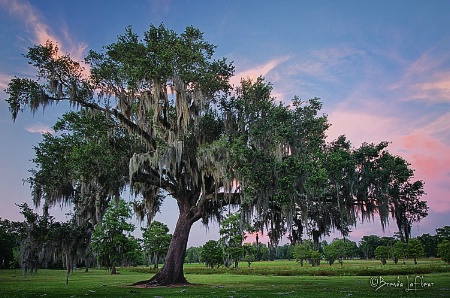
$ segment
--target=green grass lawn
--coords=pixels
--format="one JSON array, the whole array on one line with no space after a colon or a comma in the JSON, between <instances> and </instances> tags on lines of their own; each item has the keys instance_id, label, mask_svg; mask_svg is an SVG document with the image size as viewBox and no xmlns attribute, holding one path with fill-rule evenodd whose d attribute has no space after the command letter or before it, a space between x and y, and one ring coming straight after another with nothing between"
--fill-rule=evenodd
<instances>
[{"instance_id":1,"label":"green grass lawn","mask_svg":"<svg viewBox=\"0 0 450 298\"><path fill-rule=\"evenodd\" d=\"M393 264L382 266L375 261L345 261L343 268L336 264L331 267L325 264L318 267L305 266L301 267L292 261L256 262L249 268L242 262L240 270L222 268L210 270L201 265L188 263L185 267L186 277L193 285L185 287L139 288L128 287L129 284L150 278L153 273L146 273L147 268L121 268L118 275L110 275L106 270L92 269L87 274L81 270L74 272L70 277L68 286L65 282L65 272L61 270L41 270L36 274L29 274L25 279L19 270L0 270L0 297L164 297L312 297L446 297L450 297L450 267L440 260L420 260L418 265L413 265L411 261L407 265ZM390 274L397 267L401 267L401 274ZM373 269L380 270L381 274L372 275ZM436 271L428 273L417 273L432 270ZM299 274L289 274L290 270ZM321 272L314 276L313 272Z\"/></svg>"}]
</instances>

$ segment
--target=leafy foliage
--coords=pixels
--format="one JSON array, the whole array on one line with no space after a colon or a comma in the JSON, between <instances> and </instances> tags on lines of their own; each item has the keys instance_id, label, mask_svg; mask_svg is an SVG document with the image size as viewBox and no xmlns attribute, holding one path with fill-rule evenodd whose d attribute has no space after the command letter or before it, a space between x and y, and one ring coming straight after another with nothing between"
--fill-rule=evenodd
<instances>
[{"instance_id":1,"label":"leafy foliage","mask_svg":"<svg viewBox=\"0 0 450 298\"><path fill-rule=\"evenodd\" d=\"M228 268L234 261L234 268L238 270L238 265L240 260L244 253L243 241L245 240L245 232L246 228L241 224L241 215L238 211L238 213L230 214L221 222L221 227L219 231L220 237L219 241L224 249L225 259L225 264Z\"/></svg>"},{"instance_id":2,"label":"leafy foliage","mask_svg":"<svg viewBox=\"0 0 450 298\"><path fill-rule=\"evenodd\" d=\"M111 199L118 200L120 194L128 182L128 163L134 150L139 150L136 142L123 129L117 128L117 124L110 118L103 115L92 115L83 110L77 113L70 112L63 115L54 126L56 135L44 134L44 140L35 147L35 157L32 161L37 165L37 170L30 170L32 176L27 180L31 185L34 204L38 205L43 201L46 208L61 202L65 204L73 203L78 224L89 221L93 224L100 223Z\"/></svg>"},{"instance_id":3,"label":"leafy foliage","mask_svg":"<svg viewBox=\"0 0 450 298\"><path fill-rule=\"evenodd\" d=\"M123 264L131 263L135 260L129 260L133 256L132 252L139 250L138 242L131 234L135 229L134 225L127 222L128 219L131 218L131 208L124 200L120 200L117 206L112 202L111 202L105 215L102 225L97 225L93 233L92 240L92 248L97 257L97 260L100 264L108 266L111 270L112 275L116 273L116 266Z\"/></svg>"},{"instance_id":4,"label":"leafy foliage","mask_svg":"<svg viewBox=\"0 0 450 298\"><path fill-rule=\"evenodd\" d=\"M389 251L387 247L381 245L376 248L374 252L376 258L380 260L384 266L386 263L386 261L389 257Z\"/></svg>"},{"instance_id":5,"label":"leafy foliage","mask_svg":"<svg viewBox=\"0 0 450 298\"><path fill-rule=\"evenodd\" d=\"M355 252L356 243L348 240L335 238L330 244L323 247L323 252L325 259L329 262L330 266L334 263L337 258L342 267L343 263L343 259L353 257Z\"/></svg>"},{"instance_id":6,"label":"leafy foliage","mask_svg":"<svg viewBox=\"0 0 450 298\"><path fill-rule=\"evenodd\" d=\"M159 262L167 253L172 236L169 232L169 228L164 224L158 221L153 221L148 228L141 228L143 237L142 244L144 252L148 257L154 264L154 268L157 269Z\"/></svg>"},{"instance_id":7,"label":"leafy foliage","mask_svg":"<svg viewBox=\"0 0 450 298\"><path fill-rule=\"evenodd\" d=\"M437 252L441 259L446 262L449 263L450 263L450 240L443 240L442 242L438 244L437 248Z\"/></svg>"},{"instance_id":8,"label":"leafy foliage","mask_svg":"<svg viewBox=\"0 0 450 298\"><path fill-rule=\"evenodd\" d=\"M424 247L425 252L425 256L429 258L430 257L435 257L437 256L436 249L438 243L437 242L437 238L435 235L431 235L427 233L425 234L423 234L417 237L417 239L419 239Z\"/></svg>"},{"instance_id":9,"label":"leafy foliage","mask_svg":"<svg viewBox=\"0 0 450 298\"><path fill-rule=\"evenodd\" d=\"M19 249L21 240L21 232L24 228L22 223L16 222L11 221L7 219L0 219L0 244L1 242L0 251L0 259L2 260L0 264L0 269L12 268L16 268L19 264L19 260L16 259L16 255Z\"/></svg>"},{"instance_id":10,"label":"leafy foliage","mask_svg":"<svg viewBox=\"0 0 450 298\"><path fill-rule=\"evenodd\" d=\"M320 265L320 263L321 255L319 251L315 249L313 243L310 241L305 241L301 244L297 244L294 249L293 255L297 262L302 266L303 266L304 261L307 260L313 266Z\"/></svg>"},{"instance_id":11,"label":"leafy foliage","mask_svg":"<svg viewBox=\"0 0 450 298\"><path fill-rule=\"evenodd\" d=\"M201 261L201 254L202 248L200 247L194 247L190 246L186 251L186 255L185 262L190 264L193 263L200 263Z\"/></svg>"},{"instance_id":12,"label":"leafy foliage","mask_svg":"<svg viewBox=\"0 0 450 298\"><path fill-rule=\"evenodd\" d=\"M208 240L203 246L201 252L201 257L202 261L206 264L208 268L214 268L215 266L219 267L223 262L224 257L223 252L223 250L219 242L214 240Z\"/></svg>"},{"instance_id":13,"label":"leafy foliage","mask_svg":"<svg viewBox=\"0 0 450 298\"><path fill-rule=\"evenodd\" d=\"M414 263L417 264L417 258L423 257L425 254L424 248L421 242L416 238L412 238L408 243L408 255L414 259Z\"/></svg>"},{"instance_id":14,"label":"leafy foliage","mask_svg":"<svg viewBox=\"0 0 450 298\"><path fill-rule=\"evenodd\" d=\"M381 238L375 235L371 235L367 236L363 236L359 242L359 247L363 257L367 259L371 259L375 257L374 252L376 248L376 247L382 245Z\"/></svg>"},{"instance_id":15,"label":"leafy foliage","mask_svg":"<svg viewBox=\"0 0 450 298\"><path fill-rule=\"evenodd\" d=\"M396 258L399 258L403 260L403 264L405 264L405 260L408 256L408 244L401 241L397 241L393 246L393 251Z\"/></svg>"}]
</instances>

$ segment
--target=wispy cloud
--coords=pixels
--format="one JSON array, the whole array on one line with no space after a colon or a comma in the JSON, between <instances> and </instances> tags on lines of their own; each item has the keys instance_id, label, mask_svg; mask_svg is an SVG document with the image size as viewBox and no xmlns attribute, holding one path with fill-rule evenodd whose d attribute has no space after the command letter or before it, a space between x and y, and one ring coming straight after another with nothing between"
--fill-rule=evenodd
<instances>
[{"instance_id":1,"label":"wispy cloud","mask_svg":"<svg viewBox=\"0 0 450 298\"><path fill-rule=\"evenodd\" d=\"M10 12L11 15L17 19L24 22L31 35L32 43L45 44L47 40L50 40L57 44L62 52L70 54L73 59L81 60L87 47L86 43L74 43L74 38L70 36L68 28L61 32L62 38L53 32L41 15L28 1L14 0L0 0L0 5Z\"/></svg>"},{"instance_id":2,"label":"wispy cloud","mask_svg":"<svg viewBox=\"0 0 450 298\"><path fill-rule=\"evenodd\" d=\"M28 126L24 129L27 129L25 130L31 133L37 133L42 134L47 133L54 134L54 130L49 126L45 124L41 123L35 123Z\"/></svg>"},{"instance_id":3,"label":"wispy cloud","mask_svg":"<svg viewBox=\"0 0 450 298\"><path fill-rule=\"evenodd\" d=\"M444 101L445 102L450 102L450 73L437 73L432 76L431 80L415 84L411 87L418 93L411 98L415 99L423 99L440 102Z\"/></svg>"},{"instance_id":4,"label":"wispy cloud","mask_svg":"<svg viewBox=\"0 0 450 298\"><path fill-rule=\"evenodd\" d=\"M3 74L0 74L0 92L2 92L6 89L11 78L9 78L11 77Z\"/></svg>"},{"instance_id":5,"label":"wispy cloud","mask_svg":"<svg viewBox=\"0 0 450 298\"><path fill-rule=\"evenodd\" d=\"M448 66L450 62L450 54L445 52L443 53L430 50L422 55L417 59L409 64L405 69L403 76L398 82L392 85L392 90L400 90L405 93L404 100L424 100L431 103L434 102L450 102L450 71L448 71Z\"/></svg>"},{"instance_id":6,"label":"wispy cloud","mask_svg":"<svg viewBox=\"0 0 450 298\"><path fill-rule=\"evenodd\" d=\"M239 86L242 79L249 79L256 80L259 76L265 77L266 81L273 83L277 82L280 80L284 79L277 70L279 66L290 59L290 56L286 55L284 56L276 57L264 63L246 68L239 65L239 63L237 64L237 68L242 70L238 70L235 74L230 80L230 83L235 86ZM281 91L282 89L274 87L272 94L272 96L280 100L284 100L284 93Z\"/></svg>"},{"instance_id":7,"label":"wispy cloud","mask_svg":"<svg viewBox=\"0 0 450 298\"><path fill-rule=\"evenodd\" d=\"M33 7L30 3L26 1L12 0L0 0L0 3L15 17L26 22L27 28L33 32L34 41L40 44L44 44L48 40L52 40L56 42L60 43L59 39L53 34L52 34L50 29L43 21L41 16Z\"/></svg>"},{"instance_id":8,"label":"wispy cloud","mask_svg":"<svg viewBox=\"0 0 450 298\"><path fill-rule=\"evenodd\" d=\"M235 85L239 85L241 79L246 79L250 78L250 79L254 80L260 76L266 77L268 74L281 64L289 60L290 56L280 56L282 57L277 57L270 60L262 64L247 68L236 73L231 80L231 83ZM238 67L239 69L239 64Z\"/></svg>"},{"instance_id":9,"label":"wispy cloud","mask_svg":"<svg viewBox=\"0 0 450 298\"><path fill-rule=\"evenodd\" d=\"M156 15L165 15L169 14L171 6L171 0L155 0L150 2L152 12Z\"/></svg>"},{"instance_id":10,"label":"wispy cloud","mask_svg":"<svg viewBox=\"0 0 450 298\"><path fill-rule=\"evenodd\" d=\"M360 67L356 69L354 63L361 63L365 55L364 51L345 45L339 45L334 47L330 47L325 49L312 51L304 58L288 67L288 74L292 76L306 76L319 78L324 81L335 82L341 79L345 74L344 70L346 69L353 68L353 72L363 69Z\"/></svg>"},{"instance_id":11,"label":"wispy cloud","mask_svg":"<svg viewBox=\"0 0 450 298\"><path fill-rule=\"evenodd\" d=\"M432 137L440 141L448 146L450 146L450 112L448 112L441 115L436 118L433 118L433 120L428 122L422 126L421 130L425 132Z\"/></svg>"}]
</instances>

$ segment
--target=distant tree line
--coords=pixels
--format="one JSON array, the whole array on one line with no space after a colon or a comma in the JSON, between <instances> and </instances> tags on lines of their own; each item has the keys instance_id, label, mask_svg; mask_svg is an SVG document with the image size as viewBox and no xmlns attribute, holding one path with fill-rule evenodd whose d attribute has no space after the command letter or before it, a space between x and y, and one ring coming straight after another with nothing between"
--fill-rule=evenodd
<instances>
[{"instance_id":1,"label":"distant tree line","mask_svg":"<svg viewBox=\"0 0 450 298\"><path fill-rule=\"evenodd\" d=\"M252 262L280 259L296 260L302 266L306 262L314 266L320 265L321 260L325 260L331 267L337 260L342 267L344 260L357 258L364 259L379 259L384 265L389 258L396 264L401 260L404 264L406 259L411 258L417 263L417 258L426 257L439 257L446 262L450 262L450 226L446 226L436 229L436 235L424 234L415 238L410 238L407 243L401 233L397 233L392 237L380 237L375 235L363 236L358 243L345 238L341 239L335 238L329 243L325 240L316 243L310 239L304 240L300 239L296 244L273 245L270 241L266 244L258 241L258 235L255 242L251 243L245 242L245 232L255 232L254 228L240 226L240 213L230 215L223 220L220 232L221 237L218 241L210 240L202 246L187 248L185 263L204 263L210 268L222 266L230 267L233 263L237 270L239 261L246 261L250 267Z\"/></svg>"},{"instance_id":2,"label":"distant tree line","mask_svg":"<svg viewBox=\"0 0 450 298\"><path fill-rule=\"evenodd\" d=\"M38 268L63 268L67 270L67 282L71 271L76 267L83 267L87 272L90 266L103 266L115 273L117 266L153 265L154 269L164 262L171 238L168 227L161 222L153 221L150 226L142 229L142 240L131 235L136 227L126 221L131 217L131 205L120 199L117 203L111 202L100 225L78 225L73 219L66 222L56 222L53 217L45 214L41 216L35 213L25 203L18 205L25 219L22 223L0 219L0 252L1 268L22 268L24 274L37 272ZM189 247L186 252L185 263L202 263L211 268L223 266L238 268L240 262L246 262L250 268L252 262L280 259L296 260L302 267L306 262L316 267L323 260L331 266L337 261L341 266L346 260L357 258L364 259L378 259L385 265L388 259L395 263L404 262L408 258L416 259L422 257L439 257L446 262L450 262L450 226L438 228L435 235L425 234L404 242L397 233L392 237L380 237L375 235L363 236L358 243L345 238L335 238L329 244L325 239L317 244L310 240L302 240L295 244L273 245L269 242L263 244L256 236L256 242L251 243L245 242L247 233L255 232L253 227L240 225L240 212L226 216L222 221L219 240L209 240L201 247Z\"/></svg>"},{"instance_id":3,"label":"distant tree line","mask_svg":"<svg viewBox=\"0 0 450 298\"><path fill-rule=\"evenodd\" d=\"M51 216L46 213L38 215L25 203L18 205L25 219L23 222L16 222L0 219L0 252L1 268L22 268L24 274L37 272L38 268L63 268L67 270L67 283L69 275L75 267L84 267L87 272L91 265L109 268L114 275L117 266L124 266L147 265L153 264L154 268L158 268L158 263L163 262L172 237L167 226L157 221L153 221L148 227L142 229L142 240L133 236L135 226L129 223L131 216L131 205L122 200L116 202L110 202L101 224L94 226L88 224L78 225L74 219L64 222L58 222Z\"/></svg>"}]
</instances>

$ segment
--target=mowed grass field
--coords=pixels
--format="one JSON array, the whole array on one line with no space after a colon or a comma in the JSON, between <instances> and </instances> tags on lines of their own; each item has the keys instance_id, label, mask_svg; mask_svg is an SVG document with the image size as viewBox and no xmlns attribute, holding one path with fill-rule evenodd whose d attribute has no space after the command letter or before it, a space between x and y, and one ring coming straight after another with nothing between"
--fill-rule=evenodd
<instances>
[{"instance_id":1,"label":"mowed grass field","mask_svg":"<svg viewBox=\"0 0 450 298\"><path fill-rule=\"evenodd\" d=\"M450 266L438 259L423 259L416 265L409 259L406 265L389 263L383 267L379 261L353 260L344 262L343 268L338 264L330 266L324 263L319 267L311 267L308 263L302 267L293 261L254 262L249 269L246 263L241 263L239 270L220 268L211 270L200 264L185 264L186 277L192 285L181 287L137 288L128 286L135 282L148 279L153 275L152 270L143 267L129 268L119 268L119 274L111 275L104 269L91 269L87 274L82 270L76 270L70 275L69 284L65 285L65 272L61 270L39 270L37 274L28 274L25 279L19 270L0 270L0 297L164 297L317 297L450 297Z\"/></svg>"}]
</instances>

